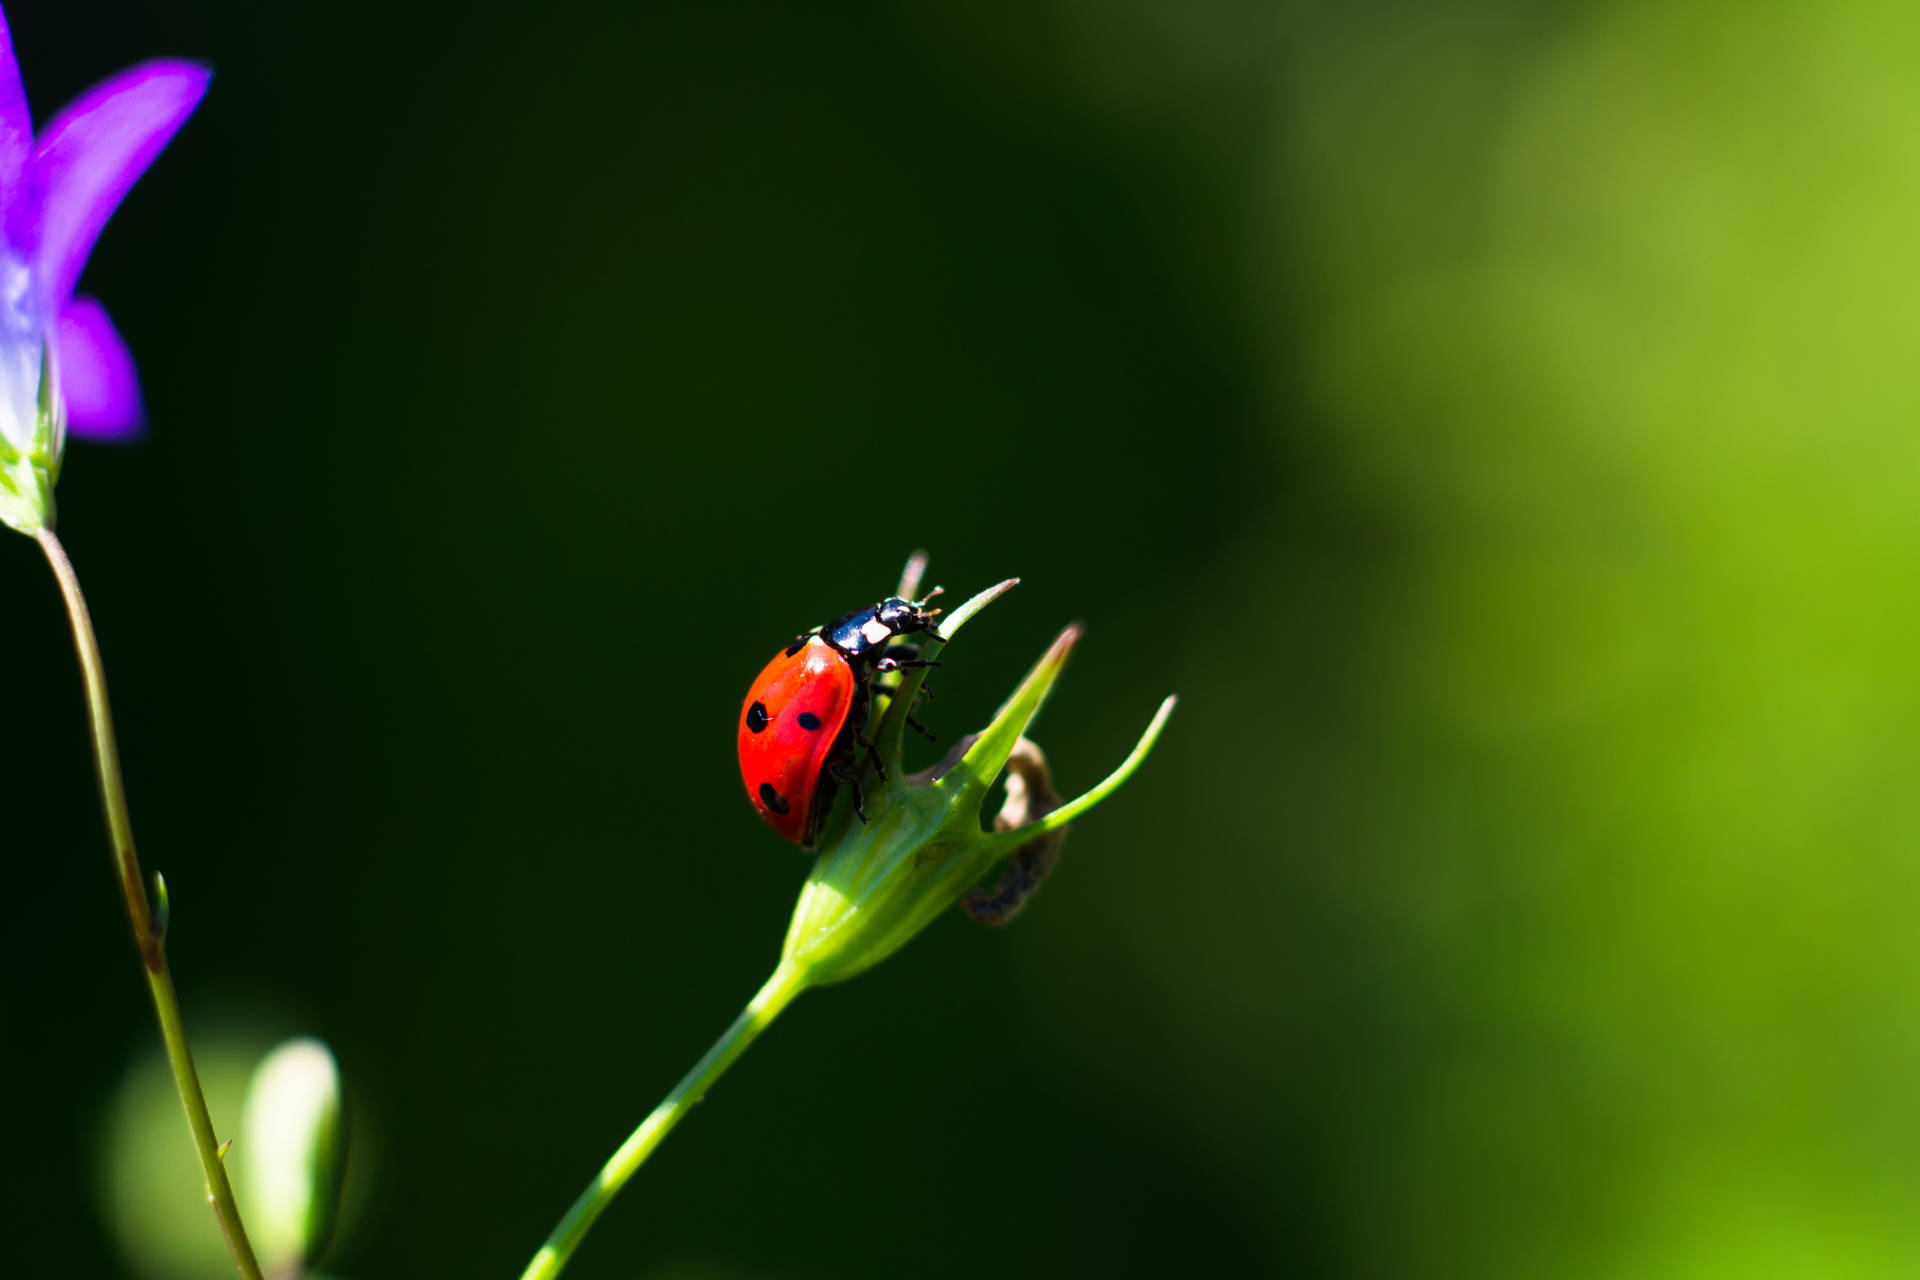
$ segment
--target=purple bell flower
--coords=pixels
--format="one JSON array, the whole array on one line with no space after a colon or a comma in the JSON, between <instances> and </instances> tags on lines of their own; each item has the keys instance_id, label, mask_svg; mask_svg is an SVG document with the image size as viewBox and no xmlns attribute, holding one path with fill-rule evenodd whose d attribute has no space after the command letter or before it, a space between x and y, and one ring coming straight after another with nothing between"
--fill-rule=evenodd
<instances>
[{"instance_id":1,"label":"purple bell flower","mask_svg":"<svg viewBox=\"0 0 1920 1280\"><path fill-rule=\"evenodd\" d=\"M0 13L0 519L28 531L50 517L51 483L57 473L66 430L94 438L126 438L145 424L133 358L99 302L74 293L81 272L103 227L126 193L195 109L208 86L210 69L185 61L157 60L131 67L88 91L53 117L36 139L5 16Z\"/></svg>"}]
</instances>

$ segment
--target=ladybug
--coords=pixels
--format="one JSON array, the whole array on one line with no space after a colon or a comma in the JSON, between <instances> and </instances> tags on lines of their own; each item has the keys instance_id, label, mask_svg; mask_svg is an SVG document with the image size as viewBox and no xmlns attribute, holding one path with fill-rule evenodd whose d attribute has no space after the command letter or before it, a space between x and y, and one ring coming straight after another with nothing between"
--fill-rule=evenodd
<instances>
[{"instance_id":1,"label":"ladybug","mask_svg":"<svg viewBox=\"0 0 1920 1280\"><path fill-rule=\"evenodd\" d=\"M894 646L896 639L918 633L940 639L924 603L891 597L801 635L772 659L751 685L742 706L738 732L738 755L744 784L755 810L782 837L810 850L826 819L838 781L852 783L855 813L863 819L855 749L864 746L883 782L886 776L875 748L861 735L868 718L871 676L908 667L938 665Z\"/></svg>"}]
</instances>

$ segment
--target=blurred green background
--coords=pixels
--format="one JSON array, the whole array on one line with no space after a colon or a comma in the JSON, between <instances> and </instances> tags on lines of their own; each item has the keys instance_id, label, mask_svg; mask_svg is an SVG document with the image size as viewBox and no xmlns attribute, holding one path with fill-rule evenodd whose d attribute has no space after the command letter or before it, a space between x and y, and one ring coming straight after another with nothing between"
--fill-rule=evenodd
<instances>
[{"instance_id":1,"label":"blurred green background","mask_svg":"<svg viewBox=\"0 0 1920 1280\"><path fill-rule=\"evenodd\" d=\"M948 919L870 976L802 999L616 1202L569 1275L668 1278L1126 1275L1832 1277L1920 1275L1920 785L1920 287L1920 8L1873 2L1023 3L875 6L10 2L6 9L37 114L139 57L187 54L218 68L210 98L105 234L87 276L141 357L153 433L130 450L75 444L60 493L63 533L94 598L145 857L173 886L172 960L227 1130L249 1053L296 1029L334 1044L356 1109L355 1209L327 1270L343 1278L513 1275L585 1180L766 976L806 863L760 828L738 792L731 723L747 681L786 636L884 592L915 545L951 591L1025 578L950 654L931 715L944 737L976 728L1061 623L1083 617L1090 633L1036 731L1069 789L1111 768L1166 691L1184 700L1160 751L1122 796L1078 826L1048 891L1004 933ZM0 544L10 925L0 935L13 1060L3 1239L11 1275L218 1275L177 1112L142 1063L158 1044L99 834L72 658L49 574L21 539ZM176 1163L128 1181L142 1149Z\"/></svg>"}]
</instances>

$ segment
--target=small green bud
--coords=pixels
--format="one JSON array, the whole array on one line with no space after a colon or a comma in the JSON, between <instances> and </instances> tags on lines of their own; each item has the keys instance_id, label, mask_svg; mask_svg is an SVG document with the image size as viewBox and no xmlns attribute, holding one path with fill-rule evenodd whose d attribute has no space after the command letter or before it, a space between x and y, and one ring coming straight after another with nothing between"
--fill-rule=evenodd
<instances>
[{"instance_id":1,"label":"small green bud","mask_svg":"<svg viewBox=\"0 0 1920 1280\"><path fill-rule=\"evenodd\" d=\"M340 1077L334 1056L324 1042L310 1036L287 1040L263 1057L253 1073L244 1103L238 1150L245 1217L260 1259L269 1273L296 1273L323 1252L334 1226L345 1164L346 1144Z\"/></svg>"},{"instance_id":2,"label":"small green bud","mask_svg":"<svg viewBox=\"0 0 1920 1280\"><path fill-rule=\"evenodd\" d=\"M873 740L887 776L866 791L864 823L845 811L837 815L820 843L820 851L796 906L783 949L782 966L801 984L835 982L856 975L892 954L1017 850L1038 849L1048 865L1058 846L1053 836L1123 783L1150 751L1176 702L1168 697L1127 760L1105 782L1077 799L1042 812L1031 784L1044 776L1044 760L1031 744L1010 790L1026 796L1010 808L1027 820L998 831L983 828L982 807L1061 672L1082 630L1070 625L1059 636L983 731L961 741L943 762L922 774L907 776L898 767L906 716L926 672L924 666L899 674ZM943 621L921 656L934 658L965 622L1015 583L1012 579L976 596Z\"/></svg>"},{"instance_id":3,"label":"small green bud","mask_svg":"<svg viewBox=\"0 0 1920 1280\"><path fill-rule=\"evenodd\" d=\"M0 404L0 522L30 536L53 525L54 507L53 495L65 442L65 417L51 345L42 341L37 359L39 366L38 389L31 412L32 423L14 421L27 412L23 408L18 414Z\"/></svg>"}]
</instances>

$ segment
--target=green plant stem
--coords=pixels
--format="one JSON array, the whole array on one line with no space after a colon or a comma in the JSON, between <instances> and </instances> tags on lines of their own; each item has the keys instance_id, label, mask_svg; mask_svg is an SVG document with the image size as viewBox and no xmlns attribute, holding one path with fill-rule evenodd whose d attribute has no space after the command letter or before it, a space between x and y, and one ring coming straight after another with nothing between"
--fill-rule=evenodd
<instances>
[{"instance_id":1,"label":"green plant stem","mask_svg":"<svg viewBox=\"0 0 1920 1280\"><path fill-rule=\"evenodd\" d=\"M598 1216L675 1125L806 985L803 972L783 965L776 971L732 1024L617 1150L567 1212L522 1274L522 1280L548 1280L560 1273Z\"/></svg>"},{"instance_id":2,"label":"green plant stem","mask_svg":"<svg viewBox=\"0 0 1920 1280\"><path fill-rule=\"evenodd\" d=\"M65 549L51 529L42 529L35 535L51 566L64 597L83 678L95 767L116 871L159 1022L167 1056L196 1149L208 1198L240 1274L250 1280L261 1280L262 1274L240 1218L186 1037L182 1014L164 951L164 920L157 924L150 906L134 843L101 656L84 595Z\"/></svg>"}]
</instances>

